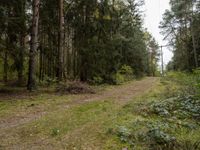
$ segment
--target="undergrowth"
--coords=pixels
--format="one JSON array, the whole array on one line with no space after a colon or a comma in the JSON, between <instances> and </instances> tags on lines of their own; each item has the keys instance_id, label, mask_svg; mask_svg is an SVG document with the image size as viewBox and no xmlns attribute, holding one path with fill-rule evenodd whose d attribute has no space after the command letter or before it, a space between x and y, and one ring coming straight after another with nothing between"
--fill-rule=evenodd
<instances>
[{"instance_id":1,"label":"undergrowth","mask_svg":"<svg viewBox=\"0 0 200 150\"><path fill-rule=\"evenodd\" d=\"M123 123L114 128L111 133L112 134L116 135L121 142L127 144L130 148L135 149L162 150L200 150L200 98L199 94L200 84L200 71L196 70L192 74L188 74L179 72L171 72L165 77L161 79L161 84L162 90L151 97L147 96L141 99L140 103L136 102L132 103L124 107L122 111L127 111L125 112L139 115L143 119L137 119L129 120L128 123L123 124Z\"/></svg>"},{"instance_id":2,"label":"undergrowth","mask_svg":"<svg viewBox=\"0 0 200 150\"><path fill-rule=\"evenodd\" d=\"M66 84L61 84L56 88L56 92L62 93L65 94L85 94L90 93L88 94L93 94L95 93L94 89L85 83L82 83L77 81L75 82L70 82Z\"/></svg>"}]
</instances>

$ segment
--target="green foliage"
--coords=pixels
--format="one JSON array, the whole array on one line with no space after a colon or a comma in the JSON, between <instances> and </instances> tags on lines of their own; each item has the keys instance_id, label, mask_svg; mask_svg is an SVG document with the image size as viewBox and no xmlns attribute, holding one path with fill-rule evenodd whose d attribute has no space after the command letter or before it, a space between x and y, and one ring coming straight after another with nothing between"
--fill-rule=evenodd
<instances>
[{"instance_id":1,"label":"green foliage","mask_svg":"<svg viewBox=\"0 0 200 150\"><path fill-rule=\"evenodd\" d=\"M113 134L117 135L120 141L129 145L134 148L141 144L147 149L158 150L188 150L192 149L197 150L199 149L199 136L198 134L200 127L199 121L200 117L200 98L198 94L198 86L195 85L198 83L199 75L199 70L194 70L192 74L180 72L170 72L167 76L163 78L161 83L165 87L162 92L149 102L143 103L145 102L131 104L124 108L126 113L131 113L136 108L138 109L133 112L139 114L141 119L137 119L133 121L128 120L123 124L115 129ZM187 136L190 131L194 138ZM176 83L176 88L174 91L173 87ZM168 86L172 88L173 90L168 90ZM168 94L166 94L166 89L167 91ZM197 134L197 138L195 137ZM182 132L185 131L186 133Z\"/></svg>"},{"instance_id":2,"label":"green foliage","mask_svg":"<svg viewBox=\"0 0 200 150\"><path fill-rule=\"evenodd\" d=\"M152 112L161 116L168 117L177 117L181 119L187 119L185 118L195 119L199 119L200 117L200 100L194 97L190 96L186 97L185 96L183 97L176 97L160 101L161 102L153 102L153 104L151 104L150 109Z\"/></svg>"},{"instance_id":3,"label":"green foliage","mask_svg":"<svg viewBox=\"0 0 200 150\"><path fill-rule=\"evenodd\" d=\"M129 66L125 65L123 65L120 70L116 71L118 72L112 76L112 79L113 83L118 85L131 80L135 77L134 76L133 71L134 73L133 69Z\"/></svg>"},{"instance_id":4,"label":"green foliage","mask_svg":"<svg viewBox=\"0 0 200 150\"><path fill-rule=\"evenodd\" d=\"M117 134L121 141L124 142L129 142L130 145L131 140L130 142L131 135L131 131L125 127L124 126L120 126L117 131Z\"/></svg>"},{"instance_id":5,"label":"green foliage","mask_svg":"<svg viewBox=\"0 0 200 150\"><path fill-rule=\"evenodd\" d=\"M198 141L194 142L188 141L183 141L185 142L181 143L179 147L176 148L179 150L199 150L200 148L200 142Z\"/></svg>"},{"instance_id":6,"label":"green foliage","mask_svg":"<svg viewBox=\"0 0 200 150\"><path fill-rule=\"evenodd\" d=\"M168 134L157 128L156 128L149 130L147 134L149 136L150 140L151 141L152 141L159 145L163 145L167 144L169 145L175 141L175 137L173 137Z\"/></svg>"},{"instance_id":7,"label":"green foliage","mask_svg":"<svg viewBox=\"0 0 200 150\"><path fill-rule=\"evenodd\" d=\"M145 32L145 38L147 49L147 55L146 68L146 72L148 76L157 76L158 74L158 61L160 56L158 43L156 41L152 36L152 35L147 32Z\"/></svg>"},{"instance_id":8,"label":"green foliage","mask_svg":"<svg viewBox=\"0 0 200 150\"><path fill-rule=\"evenodd\" d=\"M44 86L48 86L56 84L58 82L57 79L49 77L50 76L45 76L43 80L41 82L40 80L40 85Z\"/></svg>"},{"instance_id":9,"label":"green foliage","mask_svg":"<svg viewBox=\"0 0 200 150\"><path fill-rule=\"evenodd\" d=\"M112 75L112 82L117 85L119 85L125 82L125 79L124 75L120 74L118 71L116 74Z\"/></svg>"},{"instance_id":10,"label":"green foliage","mask_svg":"<svg viewBox=\"0 0 200 150\"><path fill-rule=\"evenodd\" d=\"M194 86L196 90L195 90L198 97L200 97L200 69L198 68L199 69L194 69L193 72L193 76L192 77L193 81L192 85Z\"/></svg>"},{"instance_id":11,"label":"green foliage","mask_svg":"<svg viewBox=\"0 0 200 150\"><path fill-rule=\"evenodd\" d=\"M133 79L134 75L134 71L131 67L127 65L123 65L119 71L118 72L123 75L125 76L127 81Z\"/></svg>"},{"instance_id":12,"label":"green foliage","mask_svg":"<svg viewBox=\"0 0 200 150\"><path fill-rule=\"evenodd\" d=\"M200 95L200 90L199 86L200 80L200 73L199 69L194 69L192 73L175 72L169 72L165 78L167 80L172 80L176 82L177 83L182 86L182 94L189 95L193 95L197 96Z\"/></svg>"},{"instance_id":13,"label":"green foliage","mask_svg":"<svg viewBox=\"0 0 200 150\"><path fill-rule=\"evenodd\" d=\"M163 21L161 22L161 26L162 32L165 36L165 38L173 48L174 50L174 56L172 61L167 65L168 70L174 70L189 71L191 72L193 68L198 68L200 63L199 58L200 50L199 52L200 47L199 43L200 39L198 35L199 35L200 28L199 23L200 25L200 20L198 19L200 15L200 7L198 7L200 3L199 1L183 0L171 0L170 3L171 9L165 11L163 15ZM187 14L191 17L186 17L188 16L185 14Z\"/></svg>"},{"instance_id":14,"label":"green foliage","mask_svg":"<svg viewBox=\"0 0 200 150\"><path fill-rule=\"evenodd\" d=\"M93 80L91 81L93 84L97 84L98 85L103 83L103 78L99 76L97 76L93 77Z\"/></svg>"},{"instance_id":15,"label":"green foliage","mask_svg":"<svg viewBox=\"0 0 200 150\"><path fill-rule=\"evenodd\" d=\"M153 148L155 149L159 147L164 147L167 145L174 145L176 142L176 138L172 136L164 131L162 130L167 130L165 129L169 128L168 124L161 122L146 121L142 121L136 120L138 121L133 122L132 121L128 127L122 126L121 126L117 128L116 133L120 140L121 141L125 143L128 143L131 147L135 147L137 142L144 142L149 148Z\"/></svg>"},{"instance_id":16,"label":"green foliage","mask_svg":"<svg viewBox=\"0 0 200 150\"><path fill-rule=\"evenodd\" d=\"M59 39L59 2L52 0L42 0L40 4L38 43L37 60L34 67L36 71L35 76L43 84L50 85L58 78L59 72L58 70L63 70L63 78L68 79L78 79L82 81L90 81L95 84L110 83L120 84L124 82L132 79L133 74L138 77L140 77L148 73L149 65L148 59L150 55L147 50L149 45L152 49L152 63L151 70L155 73L156 69L157 55L157 45L152 36L148 41L145 34L150 34L146 31L144 31L142 24L142 15L139 9L142 5L141 1L112 1L114 2L108 1L84 0L69 2L71 1L64 1L64 19L65 42L63 47L65 47L62 53L63 59L62 69L59 68L58 64L60 56L58 52L60 48L58 43L64 39ZM27 79L28 62L29 54L28 44L25 38L31 35L29 28L31 28L32 20L31 13L29 13L32 8L31 1L23 0L17 0L14 2L4 2L0 9L0 37L1 56L8 55L7 60L2 57L2 63L0 63L1 69L8 62L9 62L6 68L8 68L8 75L12 72L14 73L8 77L13 76L17 77L22 80L23 79ZM14 13L9 13L11 9ZM131 72L133 68L135 72ZM5 70L3 74L7 74ZM147 44L147 41L152 43ZM11 20L8 18L14 18Z\"/></svg>"},{"instance_id":17,"label":"green foliage","mask_svg":"<svg viewBox=\"0 0 200 150\"><path fill-rule=\"evenodd\" d=\"M53 136L57 136L60 132L60 130L56 128L53 128L52 131L51 135Z\"/></svg>"}]
</instances>

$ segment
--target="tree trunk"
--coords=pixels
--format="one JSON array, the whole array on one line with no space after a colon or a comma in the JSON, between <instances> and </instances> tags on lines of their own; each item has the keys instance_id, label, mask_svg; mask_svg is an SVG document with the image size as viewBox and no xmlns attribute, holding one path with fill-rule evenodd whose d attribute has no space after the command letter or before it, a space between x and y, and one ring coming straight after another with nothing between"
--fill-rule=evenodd
<instances>
[{"instance_id":1,"label":"tree trunk","mask_svg":"<svg viewBox=\"0 0 200 150\"><path fill-rule=\"evenodd\" d=\"M194 7L193 9L194 5L192 0L191 4L192 10L191 25L191 33L192 37L193 49L195 64L195 66L197 69L199 65L198 64L198 58L196 44L194 32L194 25L193 24L194 20L193 22L194 12Z\"/></svg>"},{"instance_id":2,"label":"tree trunk","mask_svg":"<svg viewBox=\"0 0 200 150\"><path fill-rule=\"evenodd\" d=\"M8 53L6 49L4 57L4 74L3 79L5 83L8 81Z\"/></svg>"},{"instance_id":3,"label":"tree trunk","mask_svg":"<svg viewBox=\"0 0 200 150\"><path fill-rule=\"evenodd\" d=\"M36 70L35 61L36 63L35 57L37 52L38 42L37 44L38 40L38 30L39 14L39 6L40 0L33 0L33 13L32 24L31 39L30 48L29 61L29 65L28 82L27 89L30 91L34 90L35 88L36 90Z\"/></svg>"},{"instance_id":4,"label":"tree trunk","mask_svg":"<svg viewBox=\"0 0 200 150\"><path fill-rule=\"evenodd\" d=\"M25 34L23 33L21 33L20 41L20 45L21 49L20 47L19 57L19 61L18 76L18 84L21 85L23 84L23 76L24 62L24 58L25 44Z\"/></svg>"},{"instance_id":5,"label":"tree trunk","mask_svg":"<svg viewBox=\"0 0 200 150\"><path fill-rule=\"evenodd\" d=\"M63 53L64 37L64 5L63 0L59 0L59 47L58 54L59 52L58 59L58 80L61 81L62 81L63 75L63 59L62 55Z\"/></svg>"},{"instance_id":6,"label":"tree trunk","mask_svg":"<svg viewBox=\"0 0 200 150\"><path fill-rule=\"evenodd\" d=\"M26 28L26 7L25 9L26 5L26 0L22 0L21 2L20 9L21 21L21 28L19 40L20 46L18 62L19 64L17 68L18 76L18 85L21 86L23 85L23 79L24 63L24 58L25 48Z\"/></svg>"},{"instance_id":7,"label":"tree trunk","mask_svg":"<svg viewBox=\"0 0 200 150\"><path fill-rule=\"evenodd\" d=\"M193 50L195 63L195 67L198 68L199 64L198 66L198 58L197 51L195 38L194 33L193 23L191 26L192 43L193 45Z\"/></svg>"}]
</instances>

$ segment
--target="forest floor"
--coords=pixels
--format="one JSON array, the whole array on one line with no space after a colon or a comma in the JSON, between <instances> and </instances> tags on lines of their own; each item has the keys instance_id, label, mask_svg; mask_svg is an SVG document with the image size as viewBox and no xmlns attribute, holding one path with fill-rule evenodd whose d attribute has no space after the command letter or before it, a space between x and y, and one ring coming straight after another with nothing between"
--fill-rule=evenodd
<instances>
[{"instance_id":1,"label":"forest floor","mask_svg":"<svg viewBox=\"0 0 200 150\"><path fill-rule=\"evenodd\" d=\"M53 92L39 93L28 93L24 92L16 94L9 93L0 95L0 149L18 149L22 150L33 149L49 149L47 150L65 149L69 150L74 149L84 149L88 150L101 149L120 149L124 147L118 143L117 139L109 137L107 133L108 128L115 125L116 120L118 120L118 116L119 110L123 108L129 101L133 101L151 91L159 84L159 78L148 77L138 81L133 81L117 86L108 86L101 88L99 88L95 94L61 95Z\"/></svg>"}]
</instances>

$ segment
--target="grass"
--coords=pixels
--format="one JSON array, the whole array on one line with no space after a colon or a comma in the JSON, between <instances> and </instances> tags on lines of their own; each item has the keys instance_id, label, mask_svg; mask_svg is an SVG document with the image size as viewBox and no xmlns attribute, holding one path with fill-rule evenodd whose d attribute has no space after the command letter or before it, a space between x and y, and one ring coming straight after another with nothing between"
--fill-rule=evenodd
<instances>
[{"instance_id":1,"label":"grass","mask_svg":"<svg viewBox=\"0 0 200 150\"><path fill-rule=\"evenodd\" d=\"M32 121L16 127L2 130L0 136L0 148L5 147L9 149L18 148L29 149L30 147L33 149L51 149L58 150L63 149L70 150L74 149L81 150L79 149L104 150L115 150L125 148L132 149L130 143L121 139L121 137L117 135L119 129L123 127L132 131L134 131L134 145L136 150L144 150L149 148L149 143L143 140L142 135L144 133L148 130L146 124L150 122L154 125L160 125L164 130L173 135L180 141L187 140L194 142L200 139L200 129L198 126L194 131L181 126L176 122L168 123L169 127L163 127L163 126L167 121L161 117L153 114L148 114L148 107L151 102L173 94L179 87L174 83L163 81L149 92L139 96L126 104L117 103L114 99L103 99L100 101L95 101L78 105L71 106L66 104L72 102L74 98L79 98L83 97L79 95L73 96L67 95L41 94L34 96L30 99L26 99L14 101L0 101L0 117L3 118L14 116L21 112L29 114L29 113L36 112L41 110L47 113L43 116ZM113 86L108 86L105 90L112 90ZM175 128L171 128L170 126L175 126Z\"/></svg>"},{"instance_id":2,"label":"grass","mask_svg":"<svg viewBox=\"0 0 200 150\"><path fill-rule=\"evenodd\" d=\"M125 106L119 111L126 112L124 115L132 116L125 122L121 122L119 127L114 129L113 134L117 135L120 141L129 145L126 147L134 147L134 149L163 149L158 147L152 147L152 139L148 140L148 132L153 129L160 131L159 135L155 134L154 136L160 136L158 137L153 137L161 140L163 136L167 136L166 133L170 136L164 138L175 138L177 143L179 143L177 148L183 150L184 148L188 150L192 149L192 145L198 145L197 141L200 142L200 125L196 119L196 121L191 118L179 119L171 119L154 114L149 111L149 107L154 101L154 103L159 100L165 99L169 97L177 96L177 94L182 87L174 82L168 81L162 81L161 79L161 84L156 88L152 91L145 95L131 102ZM200 149L200 146L194 150ZM166 148L168 149L172 150L172 148ZM123 128L122 132L120 128ZM164 131L163 135L161 133ZM188 147L189 144L189 149Z\"/></svg>"},{"instance_id":3,"label":"grass","mask_svg":"<svg viewBox=\"0 0 200 150\"><path fill-rule=\"evenodd\" d=\"M61 105L66 102L69 102L72 98L72 96L70 96L62 95L64 96L58 95L41 94L41 95L27 97L20 100L4 100L0 101L0 117L2 118L12 116L18 113L23 112L28 112L35 111L36 108L39 109L45 110L54 109L52 108Z\"/></svg>"},{"instance_id":4,"label":"grass","mask_svg":"<svg viewBox=\"0 0 200 150\"><path fill-rule=\"evenodd\" d=\"M49 112L45 116L40 118L35 121L30 122L20 126L3 131L2 137L4 137L0 145L5 146L12 148L7 142L12 143L12 146L16 146L20 144L27 148L31 146L35 147L40 146L48 147L50 145L56 149L83 149L89 147L92 149L118 149L129 146L127 144L121 143L117 137L109 133L110 129L119 125L122 123L129 122L129 120L133 119L133 114L127 112L127 110L113 100L112 99L93 102L88 103L71 107L64 106L64 104L73 100L73 96L65 95L62 96L58 95L53 95L44 94L40 95L34 96L30 99L26 99L14 101L0 101L0 114L1 118L4 118L12 116L21 112L29 114L29 112L35 111L37 109L42 109ZM110 86L105 89L110 90L115 87ZM138 118L137 114L134 118Z\"/></svg>"},{"instance_id":5,"label":"grass","mask_svg":"<svg viewBox=\"0 0 200 150\"><path fill-rule=\"evenodd\" d=\"M71 106L67 107L67 103L73 102L74 99L84 97L84 95L70 95L40 94L35 95L37 96L33 96L19 100L0 101L0 115L1 119L6 118L14 118L21 115L25 113L28 115L38 111L42 111L47 112L47 114L30 122L21 125L14 128L5 129L1 131L0 138L0 146L10 148L20 145L25 148L32 147L43 146L46 148L50 145L56 149L73 149L75 146L78 150L81 146L83 149L89 147L96 149L112 149L123 147L124 143L119 143L118 139L113 135L107 133L110 127L115 126L115 123L122 122L119 120L129 120L131 116L129 117L128 115L124 116L124 113L119 113L122 106L116 103L114 99L103 100L79 105ZM104 90L111 90L115 87L111 86L106 86ZM99 90L103 90L102 88Z\"/></svg>"},{"instance_id":6,"label":"grass","mask_svg":"<svg viewBox=\"0 0 200 150\"><path fill-rule=\"evenodd\" d=\"M56 107L60 107L60 105L64 105L66 103L71 102L75 99L80 99L87 95L88 94L74 95L56 94L54 91L54 87L46 88L42 88L37 91L33 93L30 93L23 89L25 88L12 87L1 85L0 84L0 89L4 90L9 91L8 96L0 98L0 118L4 118L15 115L15 114L26 111L34 111L36 107L45 111L46 110L56 109ZM118 85L112 86L114 85L109 85L93 86L92 88L99 93L103 91L107 91L112 90L117 87L123 86L125 84L129 84L133 82L127 82L122 85Z\"/></svg>"},{"instance_id":7,"label":"grass","mask_svg":"<svg viewBox=\"0 0 200 150\"><path fill-rule=\"evenodd\" d=\"M73 147L73 143L77 140L81 140L81 143L76 143L76 146L80 146L84 140L89 140L87 136L92 136L95 140L99 140L101 137L97 136L103 132L104 132L101 127L108 122L113 118L113 114L116 110L116 106L111 103L110 99L109 101L97 102L92 102L92 103L74 107L70 109L63 109L59 111L49 113L49 114L42 118L38 120L24 126L17 128L19 129L8 130L19 140L12 141L12 136L11 139L5 139L11 141L16 145L20 143L17 143L23 141L27 144L36 141L36 144L38 139L44 139L48 143L55 144L55 147L57 147L57 142L64 142L66 138L70 138L65 135L73 135L65 146L70 149ZM115 108L111 110L110 109L115 106ZM95 142L94 144L99 144ZM78 136L81 134L81 137ZM89 141L85 141L86 143ZM24 145L27 146L29 145Z\"/></svg>"}]
</instances>

